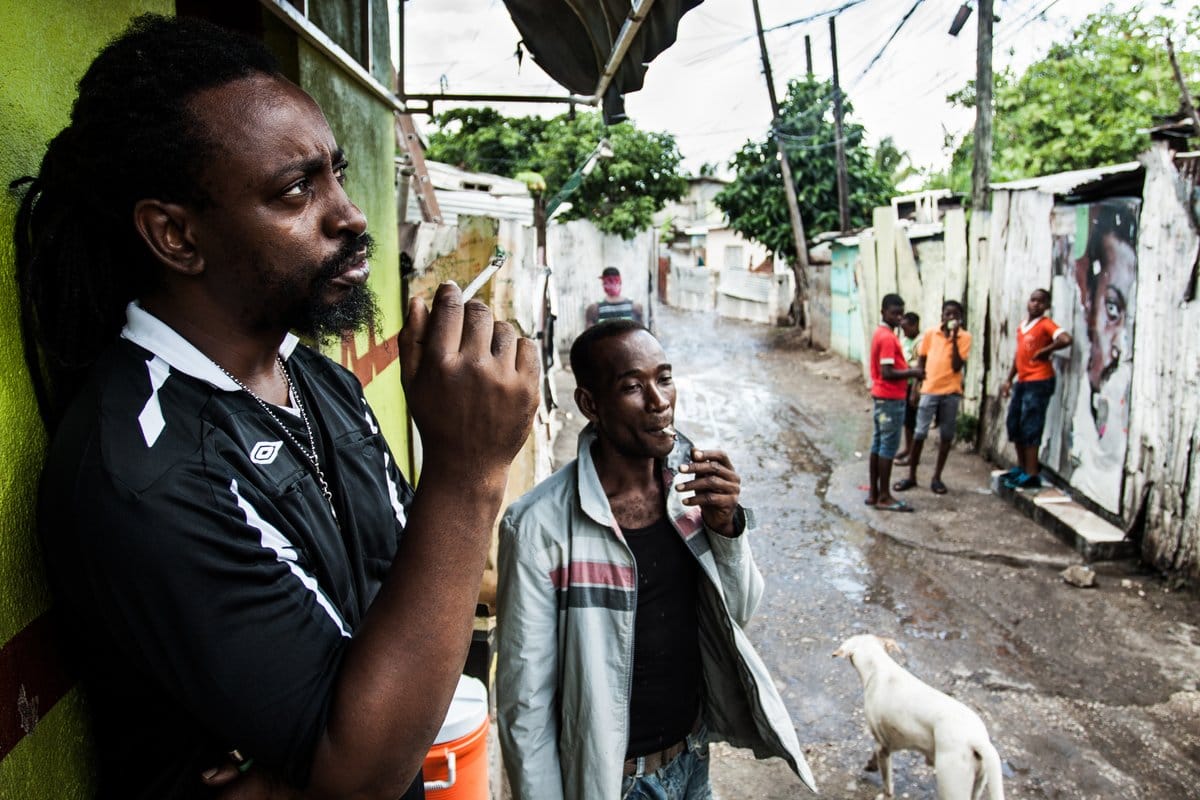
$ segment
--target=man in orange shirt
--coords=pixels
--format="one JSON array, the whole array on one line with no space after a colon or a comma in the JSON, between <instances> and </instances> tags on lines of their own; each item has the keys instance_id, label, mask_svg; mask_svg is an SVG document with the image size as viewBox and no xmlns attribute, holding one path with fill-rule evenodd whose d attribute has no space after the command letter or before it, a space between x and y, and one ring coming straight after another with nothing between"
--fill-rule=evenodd
<instances>
[{"instance_id":1,"label":"man in orange shirt","mask_svg":"<svg viewBox=\"0 0 1200 800\"><path fill-rule=\"evenodd\" d=\"M1055 373L1050 358L1051 352L1071 346L1072 336L1044 315L1051 302L1050 292L1038 288L1031 294L1027 306L1028 317L1018 327L1016 354L1008 377L1001 387L1001 397L1012 396L1007 416L1008 437L1016 449L1019 464L1005 476L1005 484L1011 488L1039 488L1041 484L1038 456L1047 408L1055 389Z\"/></svg>"},{"instance_id":2,"label":"man in orange shirt","mask_svg":"<svg viewBox=\"0 0 1200 800\"><path fill-rule=\"evenodd\" d=\"M913 444L909 459L909 475L895 484L892 489L899 492L917 487L917 472L924 443L936 414L938 420L939 446L936 464L929 488L936 494L944 494L947 490L941 478L942 472L956 433L956 421L963 390L963 372L972 341L971 334L963 329L963 308L958 301L948 300L943 303L941 326L926 331L918 348L918 367L924 370L925 376L921 386Z\"/></svg>"}]
</instances>

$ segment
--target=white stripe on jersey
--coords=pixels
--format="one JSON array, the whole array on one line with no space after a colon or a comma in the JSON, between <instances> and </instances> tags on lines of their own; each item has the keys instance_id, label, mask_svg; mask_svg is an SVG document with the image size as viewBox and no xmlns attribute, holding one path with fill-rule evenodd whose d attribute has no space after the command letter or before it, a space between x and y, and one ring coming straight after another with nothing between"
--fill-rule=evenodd
<instances>
[{"instance_id":1,"label":"white stripe on jersey","mask_svg":"<svg viewBox=\"0 0 1200 800\"><path fill-rule=\"evenodd\" d=\"M364 417L373 435L374 434L378 434L379 430L371 414L365 396L361 398L364 409Z\"/></svg>"},{"instance_id":2,"label":"white stripe on jersey","mask_svg":"<svg viewBox=\"0 0 1200 800\"><path fill-rule=\"evenodd\" d=\"M230 488L249 525L259 531L261 543L264 547L273 551L280 562L286 564L290 570L314 596L317 602L327 613L337 626L341 634L347 638L351 636L339 614L321 590L314 577L301 569L296 562L296 549L279 530L262 518L250 503L238 490L237 480L233 479Z\"/></svg>"},{"instance_id":3,"label":"white stripe on jersey","mask_svg":"<svg viewBox=\"0 0 1200 800\"><path fill-rule=\"evenodd\" d=\"M162 414L158 393L170 374L170 368L167 362L159 356L155 356L146 362L151 385L151 394L142 410L138 415L138 419L147 447L152 447L161 433L165 428L165 420Z\"/></svg>"},{"instance_id":4,"label":"white stripe on jersey","mask_svg":"<svg viewBox=\"0 0 1200 800\"><path fill-rule=\"evenodd\" d=\"M386 476L389 496L396 519L402 526L406 525L406 513L399 499L399 493L398 488L394 481L388 468L390 465L390 459L388 454L385 450L384 455L385 478Z\"/></svg>"}]
</instances>

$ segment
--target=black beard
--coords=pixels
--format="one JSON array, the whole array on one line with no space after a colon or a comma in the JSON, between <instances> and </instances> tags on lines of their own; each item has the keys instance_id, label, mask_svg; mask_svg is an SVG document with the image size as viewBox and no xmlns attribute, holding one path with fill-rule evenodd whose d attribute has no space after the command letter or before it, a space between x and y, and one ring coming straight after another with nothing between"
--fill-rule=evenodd
<instances>
[{"instance_id":1,"label":"black beard","mask_svg":"<svg viewBox=\"0 0 1200 800\"><path fill-rule=\"evenodd\" d=\"M299 334L323 343L342 338L365 328L377 330L379 313L376 296L366 285L353 286L347 295L335 303L324 303L322 299L333 280L343 274L348 266L353 263L365 245L368 259L375 251L374 241L368 233L361 236L348 239L338 253L323 263L319 272L315 278L306 303L290 327Z\"/></svg>"}]
</instances>

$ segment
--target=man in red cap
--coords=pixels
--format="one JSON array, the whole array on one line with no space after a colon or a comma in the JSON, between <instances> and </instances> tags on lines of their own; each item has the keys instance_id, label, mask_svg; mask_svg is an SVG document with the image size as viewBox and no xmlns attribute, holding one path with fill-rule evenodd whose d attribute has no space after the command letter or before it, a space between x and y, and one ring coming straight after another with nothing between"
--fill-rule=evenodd
<instances>
[{"instance_id":1,"label":"man in red cap","mask_svg":"<svg viewBox=\"0 0 1200 800\"><path fill-rule=\"evenodd\" d=\"M604 269L601 276L605 299L589 305L586 311L586 326L591 327L600 322L615 319L630 319L640 323L644 322L642 306L622 296L622 280L620 270L611 266Z\"/></svg>"}]
</instances>

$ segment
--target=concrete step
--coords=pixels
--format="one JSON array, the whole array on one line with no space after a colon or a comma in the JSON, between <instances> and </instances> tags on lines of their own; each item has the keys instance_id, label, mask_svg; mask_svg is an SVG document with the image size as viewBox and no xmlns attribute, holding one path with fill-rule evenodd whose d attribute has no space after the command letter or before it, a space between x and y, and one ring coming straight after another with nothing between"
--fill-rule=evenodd
<instances>
[{"instance_id":1,"label":"concrete step","mask_svg":"<svg viewBox=\"0 0 1200 800\"><path fill-rule=\"evenodd\" d=\"M1006 499L1027 516L1050 531L1082 555L1085 562L1117 560L1135 557L1137 553L1136 544L1120 529L1076 502L1069 493L1050 485L1040 489L1009 489L1002 484L1005 471L995 470L991 472L992 492Z\"/></svg>"}]
</instances>

